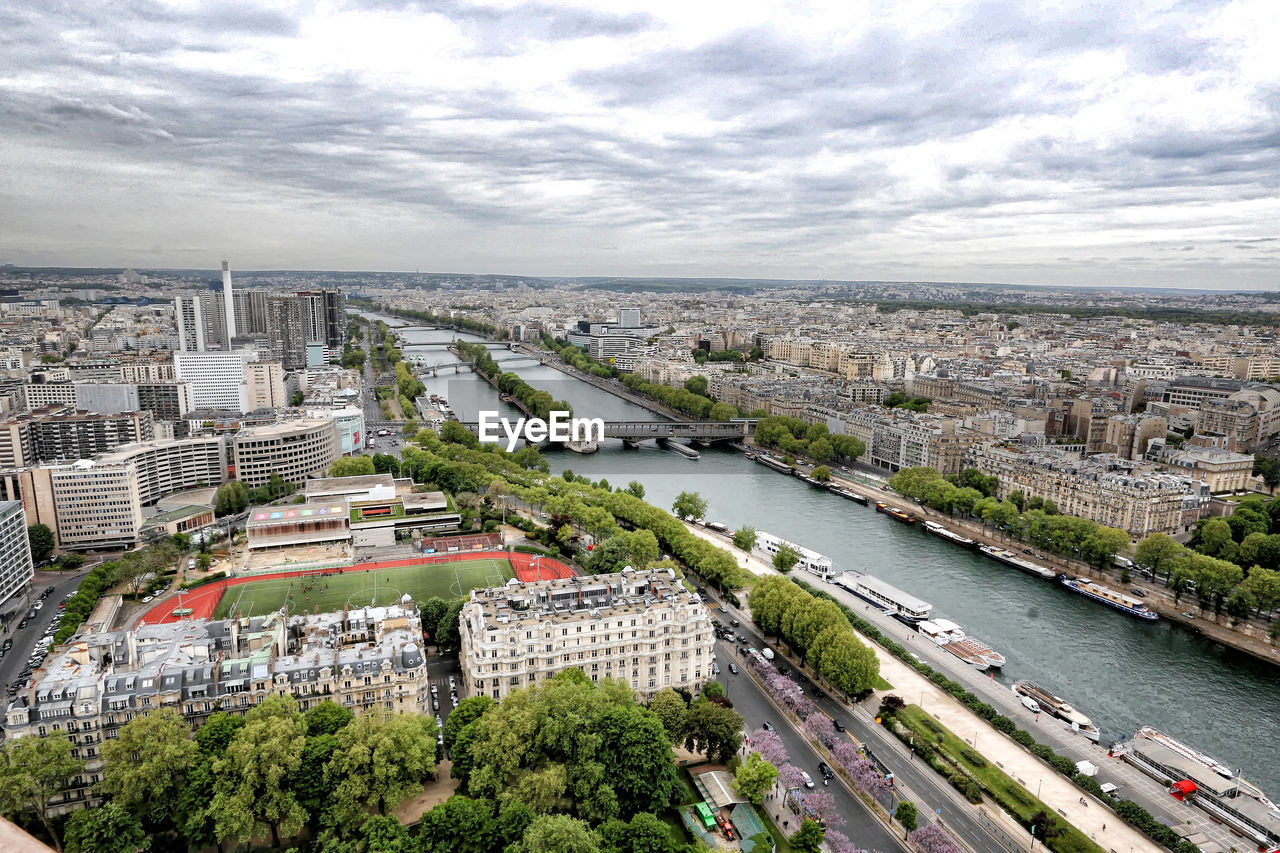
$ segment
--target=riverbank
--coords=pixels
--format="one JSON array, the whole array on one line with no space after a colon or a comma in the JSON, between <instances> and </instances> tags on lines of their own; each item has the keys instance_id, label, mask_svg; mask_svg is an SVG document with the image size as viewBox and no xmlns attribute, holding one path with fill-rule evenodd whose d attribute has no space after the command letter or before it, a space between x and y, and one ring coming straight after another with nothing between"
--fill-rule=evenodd
<instances>
[{"instance_id":1,"label":"riverbank","mask_svg":"<svg viewBox=\"0 0 1280 853\"><path fill-rule=\"evenodd\" d=\"M605 392L671 420L685 422L692 422L696 420L644 396L635 394L616 380L605 379L581 372L564 363L558 355L524 345L524 351L539 358L541 364L554 369L570 377L587 383Z\"/></svg>"},{"instance_id":2,"label":"riverbank","mask_svg":"<svg viewBox=\"0 0 1280 853\"><path fill-rule=\"evenodd\" d=\"M1269 641L1264 628L1247 624L1234 628L1216 621L1216 615L1183 616L1195 610L1204 611L1189 598L1179 603L1168 588L1132 578L1128 583L1121 582L1118 571L1106 572L1084 561L1038 552L1029 558L1051 569L1056 573L1094 578L1124 594L1138 584L1144 593L1142 603L1168 621L1192 632L1273 665L1280 666L1280 650ZM981 544L996 546L1025 557L1026 543L971 519L962 518L939 512L896 493L882 492L878 499L908 509L920 520L932 520L976 540ZM832 480L843 485L856 486L854 482L833 476ZM878 498L874 494L867 496L874 501Z\"/></svg>"},{"instance_id":3,"label":"riverbank","mask_svg":"<svg viewBox=\"0 0 1280 853\"><path fill-rule=\"evenodd\" d=\"M970 742L976 751L993 761L1006 773L1026 785L1029 780L1035 780L1038 797L1089 837L1107 848L1158 851L1163 849L1115 816L1102 802L1090 796L1083 796L1090 806L1081 806L1082 792L1071 781L977 716L948 693L856 630L854 635L876 653L882 678L895 686L891 691L875 690L877 700L890 693L915 700L937 720L953 731L974 733ZM729 538L692 523L684 522L690 532L733 553L744 569L759 577L781 574L754 554L738 550ZM865 604L837 587L823 585L824 590L831 593L855 610ZM845 706L856 712L862 706Z\"/></svg>"}]
</instances>

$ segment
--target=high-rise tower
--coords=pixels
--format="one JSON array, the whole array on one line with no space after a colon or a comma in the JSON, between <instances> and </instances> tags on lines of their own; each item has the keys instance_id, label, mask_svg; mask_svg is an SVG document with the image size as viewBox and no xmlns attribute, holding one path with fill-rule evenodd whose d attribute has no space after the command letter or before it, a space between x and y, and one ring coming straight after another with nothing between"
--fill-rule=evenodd
<instances>
[{"instance_id":1,"label":"high-rise tower","mask_svg":"<svg viewBox=\"0 0 1280 853\"><path fill-rule=\"evenodd\" d=\"M227 349L230 349L232 339L237 335L233 293L228 260L222 260L222 278L223 296L226 318Z\"/></svg>"}]
</instances>

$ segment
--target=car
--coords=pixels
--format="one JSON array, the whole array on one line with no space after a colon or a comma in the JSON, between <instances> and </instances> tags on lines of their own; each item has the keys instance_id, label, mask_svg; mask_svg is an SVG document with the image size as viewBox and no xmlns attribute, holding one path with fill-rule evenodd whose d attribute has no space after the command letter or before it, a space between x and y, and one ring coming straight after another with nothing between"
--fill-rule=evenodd
<instances>
[{"instance_id":1,"label":"car","mask_svg":"<svg viewBox=\"0 0 1280 853\"><path fill-rule=\"evenodd\" d=\"M813 780L809 774L805 771L802 770L800 771L805 787L810 788L814 788L814 784Z\"/></svg>"},{"instance_id":2,"label":"car","mask_svg":"<svg viewBox=\"0 0 1280 853\"><path fill-rule=\"evenodd\" d=\"M785 667L778 667L777 671L779 675L786 676L790 675L790 670Z\"/></svg>"},{"instance_id":3,"label":"car","mask_svg":"<svg viewBox=\"0 0 1280 853\"><path fill-rule=\"evenodd\" d=\"M7 639L3 642L2 649L7 650L12 647L13 643L13 639Z\"/></svg>"},{"instance_id":4,"label":"car","mask_svg":"<svg viewBox=\"0 0 1280 853\"><path fill-rule=\"evenodd\" d=\"M438 713L435 717L435 721L438 728L442 728L443 724L442 719Z\"/></svg>"},{"instance_id":5,"label":"car","mask_svg":"<svg viewBox=\"0 0 1280 853\"><path fill-rule=\"evenodd\" d=\"M825 762L820 762L818 766L819 773L821 774L824 779L830 779L834 778L834 774L830 766Z\"/></svg>"},{"instance_id":6,"label":"car","mask_svg":"<svg viewBox=\"0 0 1280 853\"><path fill-rule=\"evenodd\" d=\"M729 663L729 671L733 674L738 674L738 668L736 663Z\"/></svg>"},{"instance_id":7,"label":"car","mask_svg":"<svg viewBox=\"0 0 1280 853\"><path fill-rule=\"evenodd\" d=\"M748 642L748 638L740 633L736 635L739 642L744 644Z\"/></svg>"},{"instance_id":8,"label":"car","mask_svg":"<svg viewBox=\"0 0 1280 853\"><path fill-rule=\"evenodd\" d=\"M47 596L55 591L55 587L51 586L47 586L43 591L43 596Z\"/></svg>"},{"instance_id":9,"label":"car","mask_svg":"<svg viewBox=\"0 0 1280 853\"><path fill-rule=\"evenodd\" d=\"M433 683L430 687L430 692L434 695L438 693L438 686L434 684Z\"/></svg>"},{"instance_id":10,"label":"car","mask_svg":"<svg viewBox=\"0 0 1280 853\"><path fill-rule=\"evenodd\" d=\"M439 702L438 697L433 696L432 702L433 710L438 712L440 710L440 706Z\"/></svg>"},{"instance_id":11,"label":"car","mask_svg":"<svg viewBox=\"0 0 1280 853\"><path fill-rule=\"evenodd\" d=\"M1134 587L1130 589L1130 593L1138 597L1146 597L1147 592L1143 589L1138 587Z\"/></svg>"},{"instance_id":12,"label":"car","mask_svg":"<svg viewBox=\"0 0 1280 853\"><path fill-rule=\"evenodd\" d=\"M739 627L739 621L735 619L731 620L730 621L730 625L735 628Z\"/></svg>"},{"instance_id":13,"label":"car","mask_svg":"<svg viewBox=\"0 0 1280 853\"><path fill-rule=\"evenodd\" d=\"M62 601L64 602L60 602L58 606L59 610L65 609L66 605L66 601Z\"/></svg>"},{"instance_id":14,"label":"car","mask_svg":"<svg viewBox=\"0 0 1280 853\"><path fill-rule=\"evenodd\" d=\"M18 628L21 629L26 628L29 623L27 619L24 619L19 622Z\"/></svg>"},{"instance_id":15,"label":"car","mask_svg":"<svg viewBox=\"0 0 1280 853\"><path fill-rule=\"evenodd\" d=\"M774 732L776 731L773 725L768 721L764 721L761 726L764 731L770 732Z\"/></svg>"},{"instance_id":16,"label":"car","mask_svg":"<svg viewBox=\"0 0 1280 853\"><path fill-rule=\"evenodd\" d=\"M43 599L40 599L35 602L33 606L33 610L37 611L43 608L44 604Z\"/></svg>"},{"instance_id":17,"label":"car","mask_svg":"<svg viewBox=\"0 0 1280 853\"><path fill-rule=\"evenodd\" d=\"M32 607L28 612L25 619L33 619L36 617L37 613L36 609Z\"/></svg>"},{"instance_id":18,"label":"car","mask_svg":"<svg viewBox=\"0 0 1280 853\"><path fill-rule=\"evenodd\" d=\"M833 719L833 725L837 732L844 732L846 729L845 724L841 720L837 719Z\"/></svg>"},{"instance_id":19,"label":"car","mask_svg":"<svg viewBox=\"0 0 1280 853\"><path fill-rule=\"evenodd\" d=\"M142 598L142 603L148 603L155 599L155 595L148 595Z\"/></svg>"},{"instance_id":20,"label":"car","mask_svg":"<svg viewBox=\"0 0 1280 853\"><path fill-rule=\"evenodd\" d=\"M449 687L451 691L454 691L456 687L455 677L451 674L448 678Z\"/></svg>"},{"instance_id":21,"label":"car","mask_svg":"<svg viewBox=\"0 0 1280 853\"><path fill-rule=\"evenodd\" d=\"M459 701L456 695L451 695L451 701L452 707L456 709L458 707Z\"/></svg>"},{"instance_id":22,"label":"car","mask_svg":"<svg viewBox=\"0 0 1280 853\"><path fill-rule=\"evenodd\" d=\"M1 658L2 660L6 653L3 649L0 649L0 660Z\"/></svg>"},{"instance_id":23,"label":"car","mask_svg":"<svg viewBox=\"0 0 1280 853\"><path fill-rule=\"evenodd\" d=\"M718 676L720 673L720 668L718 663L712 663L712 672L713 676Z\"/></svg>"}]
</instances>

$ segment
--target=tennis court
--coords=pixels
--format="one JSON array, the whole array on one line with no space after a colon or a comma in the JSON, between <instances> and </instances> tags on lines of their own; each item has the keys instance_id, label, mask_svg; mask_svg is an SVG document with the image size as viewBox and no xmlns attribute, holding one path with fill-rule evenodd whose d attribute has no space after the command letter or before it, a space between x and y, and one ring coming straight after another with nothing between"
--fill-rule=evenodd
<instances>
[{"instance_id":1,"label":"tennis court","mask_svg":"<svg viewBox=\"0 0 1280 853\"><path fill-rule=\"evenodd\" d=\"M213 618L226 618L233 615L252 616L270 612L287 605L290 613L339 611L345 608L354 609L372 604L382 606L395 602L406 593L417 601L433 596L448 600L464 597L471 589L501 585L514 576L510 561L499 558L484 558L471 560L453 560L405 566L391 566L326 574L315 572L284 578L270 578L238 584L227 588L214 611Z\"/></svg>"}]
</instances>

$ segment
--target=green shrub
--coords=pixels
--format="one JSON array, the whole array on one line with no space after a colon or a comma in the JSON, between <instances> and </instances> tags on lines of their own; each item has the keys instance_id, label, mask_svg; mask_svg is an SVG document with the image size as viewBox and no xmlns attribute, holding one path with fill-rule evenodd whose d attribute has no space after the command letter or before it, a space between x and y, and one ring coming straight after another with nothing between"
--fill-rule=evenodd
<instances>
[{"instance_id":1,"label":"green shrub","mask_svg":"<svg viewBox=\"0 0 1280 853\"><path fill-rule=\"evenodd\" d=\"M1059 772L1069 777L1075 774L1076 770L1076 766L1074 761L1068 757L1055 754L1053 758L1049 759L1050 765Z\"/></svg>"},{"instance_id":2,"label":"green shrub","mask_svg":"<svg viewBox=\"0 0 1280 853\"><path fill-rule=\"evenodd\" d=\"M971 765L978 768L983 768L987 766L986 760L978 753L965 747L961 752L962 757Z\"/></svg>"},{"instance_id":3,"label":"green shrub","mask_svg":"<svg viewBox=\"0 0 1280 853\"><path fill-rule=\"evenodd\" d=\"M1033 736L1024 730L1017 729L1009 735L1017 742L1025 747L1030 748L1037 745Z\"/></svg>"}]
</instances>

